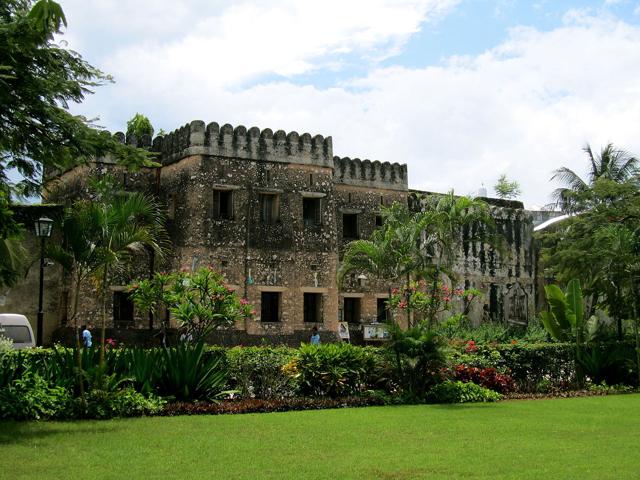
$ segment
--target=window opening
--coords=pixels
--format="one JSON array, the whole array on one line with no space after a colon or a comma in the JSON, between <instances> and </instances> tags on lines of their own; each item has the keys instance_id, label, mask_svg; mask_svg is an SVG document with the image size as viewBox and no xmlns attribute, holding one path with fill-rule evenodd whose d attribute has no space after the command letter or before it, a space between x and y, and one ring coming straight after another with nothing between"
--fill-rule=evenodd
<instances>
[{"instance_id":1,"label":"window opening","mask_svg":"<svg viewBox=\"0 0 640 480\"><path fill-rule=\"evenodd\" d=\"M275 194L261 194L260 199L261 222L264 224L273 224L279 221L279 195Z\"/></svg>"},{"instance_id":2,"label":"window opening","mask_svg":"<svg viewBox=\"0 0 640 480\"><path fill-rule=\"evenodd\" d=\"M113 317L114 325L132 324L134 320L133 311L134 313L134 305L127 292L123 291L115 291L113 299Z\"/></svg>"},{"instance_id":3,"label":"window opening","mask_svg":"<svg viewBox=\"0 0 640 480\"><path fill-rule=\"evenodd\" d=\"M344 300L344 309L343 307L344 315L344 321L351 323L360 323L360 298L356 298L346 297Z\"/></svg>"},{"instance_id":4,"label":"window opening","mask_svg":"<svg viewBox=\"0 0 640 480\"><path fill-rule=\"evenodd\" d=\"M261 292L261 322L280 322L280 292Z\"/></svg>"},{"instance_id":5,"label":"window opening","mask_svg":"<svg viewBox=\"0 0 640 480\"><path fill-rule=\"evenodd\" d=\"M321 199L317 198L303 198L303 220L305 226L316 225L321 225Z\"/></svg>"},{"instance_id":6,"label":"window opening","mask_svg":"<svg viewBox=\"0 0 640 480\"><path fill-rule=\"evenodd\" d=\"M343 238L348 239L359 239L358 230L358 214L343 214Z\"/></svg>"},{"instance_id":7,"label":"window opening","mask_svg":"<svg viewBox=\"0 0 640 480\"><path fill-rule=\"evenodd\" d=\"M322 306L322 294L318 293L304 293L303 306L304 304L304 322L322 322L322 314L321 310Z\"/></svg>"},{"instance_id":8,"label":"window opening","mask_svg":"<svg viewBox=\"0 0 640 480\"><path fill-rule=\"evenodd\" d=\"M229 220L233 219L233 191L229 190L214 190L213 195L213 219L220 219Z\"/></svg>"}]
</instances>

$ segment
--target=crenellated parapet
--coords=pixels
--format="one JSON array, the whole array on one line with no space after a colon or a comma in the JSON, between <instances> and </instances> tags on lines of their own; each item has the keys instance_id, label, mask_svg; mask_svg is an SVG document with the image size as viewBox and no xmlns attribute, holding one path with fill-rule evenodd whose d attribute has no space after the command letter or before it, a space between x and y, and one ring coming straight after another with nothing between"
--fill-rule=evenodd
<instances>
[{"instance_id":1,"label":"crenellated parapet","mask_svg":"<svg viewBox=\"0 0 640 480\"><path fill-rule=\"evenodd\" d=\"M397 190L408 190L407 172L407 168L406 164L402 164L385 162L355 159L351 159L348 157L341 158L337 156L333 158L334 178L335 183L372 188L379 188Z\"/></svg>"},{"instance_id":2,"label":"crenellated parapet","mask_svg":"<svg viewBox=\"0 0 640 480\"><path fill-rule=\"evenodd\" d=\"M153 141L152 150L160 154L160 160L163 165L169 164L191 155L209 155L213 156L277 162L306 164L332 167L333 150L332 145L332 138L319 135L313 137L307 133L300 135L296 131L288 133L278 129L274 134L271 129L247 128L243 126L232 127L229 123L222 126L214 122L207 125L198 119L166 135L156 137Z\"/></svg>"}]
</instances>

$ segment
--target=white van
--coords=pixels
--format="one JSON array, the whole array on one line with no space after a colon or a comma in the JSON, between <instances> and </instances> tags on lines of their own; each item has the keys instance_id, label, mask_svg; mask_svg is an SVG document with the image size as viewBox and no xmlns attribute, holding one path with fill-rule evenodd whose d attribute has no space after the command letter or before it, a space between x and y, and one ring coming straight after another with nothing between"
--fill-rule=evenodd
<instances>
[{"instance_id":1,"label":"white van","mask_svg":"<svg viewBox=\"0 0 640 480\"><path fill-rule=\"evenodd\" d=\"M0 314L0 336L6 337L13 340L13 349L19 349L26 348L35 346L34 334L31 326L28 320L24 315L16 314Z\"/></svg>"}]
</instances>

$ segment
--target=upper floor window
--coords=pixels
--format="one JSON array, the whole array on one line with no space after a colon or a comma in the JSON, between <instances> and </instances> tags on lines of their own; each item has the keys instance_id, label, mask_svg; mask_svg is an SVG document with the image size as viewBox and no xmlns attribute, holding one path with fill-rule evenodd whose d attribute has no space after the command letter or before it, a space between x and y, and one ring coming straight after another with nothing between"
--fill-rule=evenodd
<instances>
[{"instance_id":1,"label":"upper floor window","mask_svg":"<svg viewBox=\"0 0 640 480\"><path fill-rule=\"evenodd\" d=\"M305 226L315 225L319 225L322 223L321 212L321 198L303 198L303 220Z\"/></svg>"},{"instance_id":2,"label":"upper floor window","mask_svg":"<svg viewBox=\"0 0 640 480\"><path fill-rule=\"evenodd\" d=\"M262 193L260 196L260 210L261 222L264 224L273 224L279 221L280 215L280 197L278 194L270 193Z\"/></svg>"},{"instance_id":3,"label":"upper floor window","mask_svg":"<svg viewBox=\"0 0 640 480\"><path fill-rule=\"evenodd\" d=\"M220 219L229 220L233 219L233 190L213 190L213 219Z\"/></svg>"}]
</instances>

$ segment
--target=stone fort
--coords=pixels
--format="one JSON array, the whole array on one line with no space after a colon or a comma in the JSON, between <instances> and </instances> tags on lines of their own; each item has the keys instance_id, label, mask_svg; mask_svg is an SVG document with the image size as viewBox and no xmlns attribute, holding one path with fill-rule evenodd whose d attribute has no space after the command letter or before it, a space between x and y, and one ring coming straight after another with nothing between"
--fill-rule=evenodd
<instances>
[{"instance_id":1,"label":"stone fort","mask_svg":"<svg viewBox=\"0 0 640 480\"><path fill-rule=\"evenodd\" d=\"M421 192L409 189L407 165L334 156L332 137L271 130L193 121L168 135L135 139L116 132L116 139L155 151L161 167L128 172L108 157L64 172L48 172L47 201L55 202L81 195L89 175L111 173L125 188L153 193L167 207L167 226L174 249L165 269L191 269L211 265L224 273L229 284L256 307L257 314L254 319L238 321L230 332L219 332L223 343L257 343L264 338L292 343L307 338L314 325L328 338L336 334L339 321L348 322L352 340L362 340L362 326L386 319L385 301L390 288L362 275L352 275L339 285L337 271L347 242L368 237L381 222L380 209L397 201L419 210ZM488 199L499 232L506 238L506 247L501 253L482 242L459 238L458 285L480 289L484 294L469 313L474 325L489 318L498 321L525 324L533 317L535 265L533 250L531 217L520 202ZM134 276L147 276L156 266L150 258L122 276L112 278L113 301L109 312L113 328L145 328L152 326L146 312L137 312L123 288ZM69 289L61 275L57 283L50 277L48 332L66 323ZM81 299L81 318L99 318L95 297L88 289Z\"/></svg>"}]
</instances>

